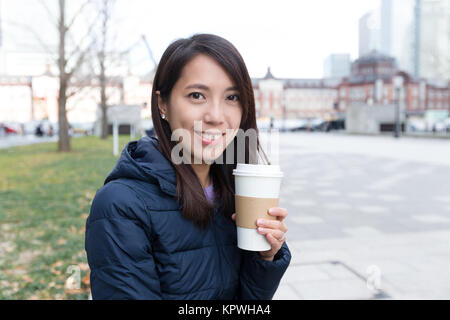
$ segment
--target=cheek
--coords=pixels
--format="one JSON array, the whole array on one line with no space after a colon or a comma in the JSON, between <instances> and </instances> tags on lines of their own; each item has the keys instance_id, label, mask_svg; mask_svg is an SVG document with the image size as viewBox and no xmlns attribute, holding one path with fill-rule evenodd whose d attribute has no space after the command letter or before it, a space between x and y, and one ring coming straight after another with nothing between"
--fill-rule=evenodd
<instances>
[{"instance_id":1,"label":"cheek","mask_svg":"<svg viewBox=\"0 0 450 320\"><path fill-rule=\"evenodd\" d=\"M172 102L170 106L169 121L172 131L182 128L190 131L193 127L194 120L197 120L197 115L194 109L187 104L181 99L173 99L173 104Z\"/></svg>"},{"instance_id":2,"label":"cheek","mask_svg":"<svg viewBox=\"0 0 450 320\"><path fill-rule=\"evenodd\" d=\"M242 108L234 108L227 113L227 120L230 127L231 128L236 129L240 127L240 124L242 116Z\"/></svg>"}]
</instances>

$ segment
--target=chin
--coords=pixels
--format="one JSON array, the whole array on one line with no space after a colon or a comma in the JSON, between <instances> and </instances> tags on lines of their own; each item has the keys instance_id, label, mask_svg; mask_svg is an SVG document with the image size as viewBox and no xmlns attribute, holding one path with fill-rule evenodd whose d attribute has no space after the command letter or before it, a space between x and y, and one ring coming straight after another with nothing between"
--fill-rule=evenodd
<instances>
[{"instance_id":1,"label":"chin","mask_svg":"<svg viewBox=\"0 0 450 320\"><path fill-rule=\"evenodd\" d=\"M195 155L193 161L192 159L192 164L200 164L198 163L207 164L211 164L223 154L223 150L219 149L214 149L214 153L213 154L213 150L204 150L202 154L200 155Z\"/></svg>"}]
</instances>

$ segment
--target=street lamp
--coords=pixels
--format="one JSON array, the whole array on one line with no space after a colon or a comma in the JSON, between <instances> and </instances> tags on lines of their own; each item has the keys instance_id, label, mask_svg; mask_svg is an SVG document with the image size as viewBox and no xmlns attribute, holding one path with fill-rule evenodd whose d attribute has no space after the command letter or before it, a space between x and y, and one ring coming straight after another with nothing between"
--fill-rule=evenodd
<instances>
[{"instance_id":1,"label":"street lamp","mask_svg":"<svg viewBox=\"0 0 450 320\"><path fill-rule=\"evenodd\" d=\"M400 126L400 103L401 91L403 84L403 77L399 75L395 75L393 79L393 86L395 91L396 101L395 120L395 124L394 137L397 138L400 136L401 127Z\"/></svg>"},{"instance_id":2,"label":"street lamp","mask_svg":"<svg viewBox=\"0 0 450 320\"><path fill-rule=\"evenodd\" d=\"M282 98L281 96L282 108L282 112L283 124L283 128L282 130L283 132L286 131L286 99L284 94L282 93L281 92Z\"/></svg>"}]
</instances>

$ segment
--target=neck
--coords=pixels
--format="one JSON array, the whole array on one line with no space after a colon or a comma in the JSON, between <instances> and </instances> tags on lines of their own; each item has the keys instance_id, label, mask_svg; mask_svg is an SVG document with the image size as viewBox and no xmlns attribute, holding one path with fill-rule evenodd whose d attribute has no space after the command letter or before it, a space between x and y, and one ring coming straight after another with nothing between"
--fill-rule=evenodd
<instances>
[{"instance_id":1,"label":"neck","mask_svg":"<svg viewBox=\"0 0 450 320\"><path fill-rule=\"evenodd\" d=\"M192 167L196 174L199 179L202 186L204 188L208 187L211 183L211 179L209 174L211 165L207 164L191 164Z\"/></svg>"}]
</instances>

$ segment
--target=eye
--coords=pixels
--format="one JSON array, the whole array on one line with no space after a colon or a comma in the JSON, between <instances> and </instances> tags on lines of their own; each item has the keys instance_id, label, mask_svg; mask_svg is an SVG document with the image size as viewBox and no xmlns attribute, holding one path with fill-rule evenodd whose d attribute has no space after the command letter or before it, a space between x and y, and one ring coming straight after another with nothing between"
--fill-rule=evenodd
<instances>
[{"instance_id":1,"label":"eye","mask_svg":"<svg viewBox=\"0 0 450 320\"><path fill-rule=\"evenodd\" d=\"M241 100L240 99L239 95L231 95L227 97L228 100L237 101Z\"/></svg>"},{"instance_id":2,"label":"eye","mask_svg":"<svg viewBox=\"0 0 450 320\"><path fill-rule=\"evenodd\" d=\"M198 100L202 98L202 97L204 98L203 94L202 94L198 92L193 92L191 93L187 96L194 98L192 99Z\"/></svg>"}]
</instances>

